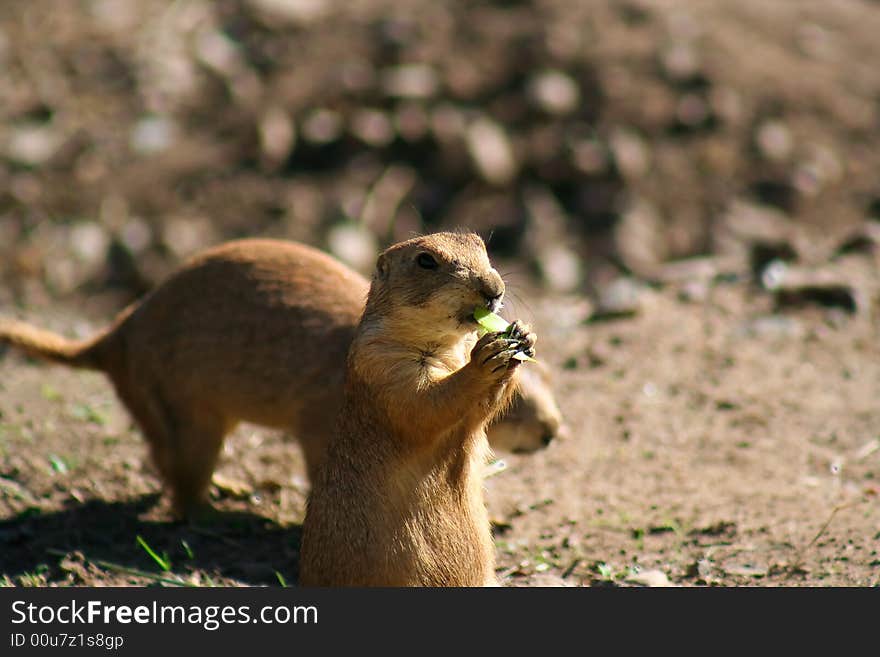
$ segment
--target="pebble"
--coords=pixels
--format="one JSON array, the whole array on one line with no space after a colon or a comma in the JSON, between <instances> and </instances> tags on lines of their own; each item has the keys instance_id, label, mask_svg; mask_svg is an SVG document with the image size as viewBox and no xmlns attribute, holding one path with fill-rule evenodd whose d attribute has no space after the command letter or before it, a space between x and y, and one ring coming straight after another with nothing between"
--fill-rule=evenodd
<instances>
[{"instance_id":1,"label":"pebble","mask_svg":"<svg viewBox=\"0 0 880 657\"><path fill-rule=\"evenodd\" d=\"M330 9L330 0L249 0L250 3L279 18L287 20L292 23L305 24L311 23L323 17Z\"/></svg>"},{"instance_id":2,"label":"pebble","mask_svg":"<svg viewBox=\"0 0 880 657\"><path fill-rule=\"evenodd\" d=\"M395 67L384 70L381 75L381 84L384 91L388 96L411 99L427 99L432 97L437 93L439 86L438 77L433 67L425 64L410 64Z\"/></svg>"},{"instance_id":3,"label":"pebble","mask_svg":"<svg viewBox=\"0 0 880 657\"><path fill-rule=\"evenodd\" d=\"M167 117L161 116L148 116L140 119L132 129L129 140L130 147L135 152L141 155L153 155L167 150L174 142L177 130L173 121Z\"/></svg>"},{"instance_id":4,"label":"pebble","mask_svg":"<svg viewBox=\"0 0 880 657\"><path fill-rule=\"evenodd\" d=\"M784 160L790 156L793 148L793 139L787 126L780 121L773 120L762 123L758 128L756 134L756 142L759 150L763 156L770 160L779 161Z\"/></svg>"},{"instance_id":5,"label":"pebble","mask_svg":"<svg viewBox=\"0 0 880 657\"><path fill-rule=\"evenodd\" d=\"M214 30L202 30L195 39L195 50L197 56L203 64L224 76L231 77L241 70L243 65L242 57L237 44L222 32Z\"/></svg>"},{"instance_id":6,"label":"pebble","mask_svg":"<svg viewBox=\"0 0 880 657\"><path fill-rule=\"evenodd\" d=\"M214 230L209 220L203 217L183 217L179 216L170 218L163 228L162 237L164 245L179 259L189 255L205 247L209 243L214 241Z\"/></svg>"},{"instance_id":7,"label":"pebble","mask_svg":"<svg viewBox=\"0 0 880 657\"><path fill-rule=\"evenodd\" d=\"M361 109L354 113L350 122L350 129L353 135L369 146L376 147L385 147L393 141L395 134L391 121L385 113L376 109Z\"/></svg>"},{"instance_id":8,"label":"pebble","mask_svg":"<svg viewBox=\"0 0 880 657\"><path fill-rule=\"evenodd\" d=\"M581 100L580 91L575 81L567 74L558 70L547 70L535 76L529 83L528 92L534 102L545 112L552 115L564 115L572 113L578 106Z\"/></svg>"},{"instance_id":9,"label":"pebble","mask_svg":"<svg viewBox=\"0 0 880 657\"><path fill-rule=\"evenodd\" d=\"M60 138L50 124L31 124L16 127L9 138L6 147L7 156L14 161L31 166L37 166L46 163L56 152L60 144Z\"/></svg>"},{"instance_id":10,"label":"pebble","mask_svg":"<svg viewBox=\"0 0 880 657\"><path fill-rule=\"evenodd\" d=\"M651 202L642 198L635 198L624 211L614 230L614 241L620 258L630 270L643 277L654 276L659 266L667 257L668 246L666 242L668 232L657 210Z\"/></svg>"},{"instance_id":11,"label":"pebble","mask_svg":"<svg viewBox=\"0 0 880 657\"><path fill-rule=\"evenodd\" d=\"M583 273L580 260L576 253L562 244L554 244L546 247L538 254L537 259L542 278L548 287L559 292L571 292L579 288L583 278Z\"/></svg>"},{"instance_id":12,"label":"pebble","mask_svg":"<svg viewBox=\"0 0 880 657\"><path fill-rule=\"evenodd\" d=\"M643 287L638 281L629 277L618 277L608 284L601 287L598 292L596 300L596 305L591 319L632 316L640 310Z\"/></svg>"},{"instance_id":13,"label":"pebble","mask_svg":"<svg viewBox=\"0 0 880 657\"><path fill-rule=\"evenodd\" d=\"M214 486L222 493L236 499L246 499L254 492L252 486L245 482L231 478L219 473L214 473L211 481Z\"/></svg>"},{"instance_id":14,"label":"pebble","mask_svg":"<svg viewBox=\"0 0 880 657\"><path fill-rule=\"evenodd\" d=\"M625 177L634 178L640 177L646 173L650 165L650 153L644 141L635 131L624 128L617 128L611 135L609 143L615 162L618 168Z\"/></svg>"},{"instance_id":15,"label":"pebble","mask_svg":"<svg viewBox=\"0 0 880 657\"><path fill-rule=\"evenodd\" d=\"M518 167L511 143L506 132L502 126L487 117L483 117L474 121L467 129L466 138L468 151L480 175L489 183L500 186L511 182L517 173Z\"/></svg>"},{"instance_id":16,"label":"pebble","mask_svg":"<svg viewBox=\"0 0 880 657\"><path fill-rule=\"evenodd\" d=\"M110 242L110 238L104 228L95 222L88 221L78 223L71 228L69 236L71 248L81 261L90 266L97 264L103 260Z\"/></svg>"},{"instance_id":17,"label":"pebble","mask_svg":"<svg viewBox=\"0 0 880 657\"><path fill-rule=\"evenodd\" d=\"M303 138L308 142L319 145L326 144L336 141L341 136L343 125L342 118L338 112L324 108L318 108L309 113L304 119L301 127Z\"/></svg>"},{"instance_id":18,"label":"pebble","mask_svg":"<svg viewBox=\"0 0 880 657\"><path fill-rule=\"evenodd\" d=\"M627 576L626 582L647 587L669 587L674 586L665 573L659 570L646 570Z\"/></svg>"},{"instance_id":19,"label":"pebble","mask_svg":"<svg viewBox=\"0 0 880 657\"><path fill-rule=\"evenodd\" d=\"M133 217L128 219L121 229L119 237L124 246L132 253L138 254L144 251L152 242L152 231L149 224L144 220L138 217Z\"/></svg>"},{"instance_id":20,"label":"pebble","mask_svg":"<svg viewBox=\"0 0 880 657\"><path fill-rule=\"evenodd\" d=\"M378 251L378 244L375 236L360 223L350 222L343 222L331 228L327 236L327 242L330 252L347 264L360 271L367 271L372 268Z\"/></svg>"},{"instance_id":21,"label":"pebble","mask_svg":"<svg viewBox=\"0 0 880 657\"><path fill-rule=\"evenodd\" d=\"M670 79L678 81L683 81L693 77L700 71L700 64L699 59L694 49L688 43L678 43L667 50L662 56L662 65L665 72Z\"/></svg>"},{"instance_id":22,"label":"pebble","mask_svg":"<svg viewBox=\"0 0 880 657\"><path fill-rule=\"evenodd\" d=\"M259 122L259 131L261 151L269 162L276 165L286 160L294 148L296 135L294 124L289 114L281 106L271 106L265 112Z\"/></svg>"}]
</instances>

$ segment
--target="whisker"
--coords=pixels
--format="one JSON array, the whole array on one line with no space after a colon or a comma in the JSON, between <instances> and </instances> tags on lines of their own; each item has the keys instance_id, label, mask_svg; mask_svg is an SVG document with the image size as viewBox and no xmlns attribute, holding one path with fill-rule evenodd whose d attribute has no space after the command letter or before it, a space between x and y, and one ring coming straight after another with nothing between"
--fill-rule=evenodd
<instances>
[{"instance_id":1,"label":"whisker","mask_svg":"<svg viewBox=\"0 0 880 657\"><path fill-rule=\"evenodd\" d=\"M534 310L531 304L522 297L515 291L508 290L506 296L512 297L511 298L512 303L506 305L508 309L514 311L512 316L517 317L524 315L530 319L534 318Z\"/></svg>"}]
</instances>

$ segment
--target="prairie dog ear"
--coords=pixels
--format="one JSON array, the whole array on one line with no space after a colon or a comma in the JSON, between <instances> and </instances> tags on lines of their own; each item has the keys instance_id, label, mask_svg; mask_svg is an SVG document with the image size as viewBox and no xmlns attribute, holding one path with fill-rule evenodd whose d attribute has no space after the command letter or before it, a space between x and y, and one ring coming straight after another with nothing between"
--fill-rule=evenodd
<instances>
[{"instance_id":1,"label":"prairie dog ear","mask_svg":"<svg viewBox=\"0 0 880 657\"><path fill-rule=\"evenodd\" d=\"M388 259L385 253L381 253L378 257L376 264L376 270L377 276L381 279L386 279L388 275L388 271L389 267Z\"/></svg>"}]
</instances>

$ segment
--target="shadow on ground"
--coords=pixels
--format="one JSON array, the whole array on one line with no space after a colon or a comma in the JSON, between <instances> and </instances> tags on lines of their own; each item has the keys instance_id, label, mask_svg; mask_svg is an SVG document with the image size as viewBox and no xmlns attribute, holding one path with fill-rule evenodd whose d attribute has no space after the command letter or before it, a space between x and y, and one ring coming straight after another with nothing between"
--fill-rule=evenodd
<instances>
[{"instance_id":1,"label":"shadow on ground","mask_svg":"<svg viewBox=\"0 0 880 657\"><path fill-rule=\"evenodd\" d=\"M31 509L0 523L0 570L13 579L29 579L34 583L64 583L88 586L112 573L113 584L171 583L176 580L207 586L214 584L278 585L297 582L301 525L281 526L269 518L246 512L214 511L197 525L151 518L158 496L149 495L122 502L93 500L58 511L43 513ZM147 548L171 566L166 573Z\"/></svg>"}]
</instances>

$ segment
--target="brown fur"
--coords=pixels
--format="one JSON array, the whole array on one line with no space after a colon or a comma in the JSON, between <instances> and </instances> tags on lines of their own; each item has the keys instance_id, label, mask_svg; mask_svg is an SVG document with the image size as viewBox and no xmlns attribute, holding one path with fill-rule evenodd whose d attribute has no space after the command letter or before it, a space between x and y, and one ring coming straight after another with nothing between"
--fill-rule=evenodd
<instances>
[{"instance_id":1,"label":"brown fur","mask_svg":"<svg viewBox=\"0 0 880 657\"><path fill-rule=\"evenodd\" d=\"M224 437L240 420L292 431L303 447L310 478L314 478L341 404L345 358L370 285L362 276L320 251L289 241L252 239L229 242L201 253L150 294L121 313L111 326L89 339L78 342L15 320L0 320L0 341L15 345L33 355L68 365L106 371L118 394L143 431L161 475L171 489L178 513L189 512L203 500ZM505 433L505 446L516 451L531 451L556 434L560 416L546 384L526 381L514 407L518 423L530 427L519 431L500 421L492 430Z\"/></svg>"},{"instance_id":2,"label":"brown fur","mask_svg":"<svg viewBox=\"0 0 880 657\"><path fill-rule=\"evenodd\" d=\"M477 327L471 316L476 305L498 306L505 283L490 264L482 240L473 234L438 233L397 244L380 255L363 316L349 350L342 413L309 499L304 528L300 566L300 584L315 586L413 585L474 586L498 584L494 572L494 549L483 494L483 470L489 451L485 428L512 396L511 378L518 365L507 341L492 333L475 342ZM531 352L535 337L517 322L522 347ZM434 271L419 267L418 258L427 252L440 264Z\"/></svg>"}]
</instances>

